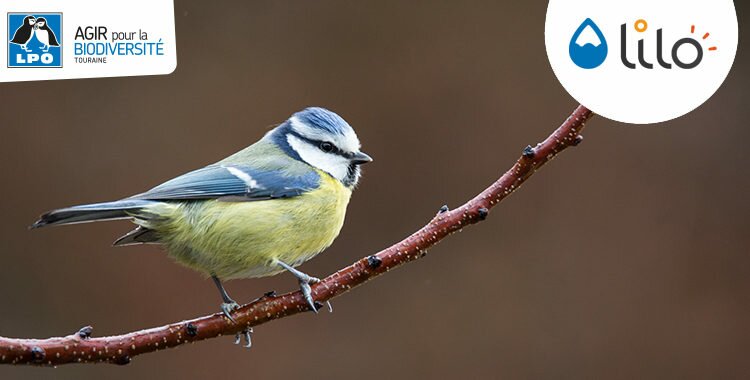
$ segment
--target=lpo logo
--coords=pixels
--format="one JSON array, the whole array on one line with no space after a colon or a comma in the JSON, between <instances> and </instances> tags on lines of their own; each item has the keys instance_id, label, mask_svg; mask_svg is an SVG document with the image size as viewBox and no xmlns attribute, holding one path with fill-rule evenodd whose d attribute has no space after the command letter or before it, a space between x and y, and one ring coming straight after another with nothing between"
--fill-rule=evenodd
<instances>
[{"instance_id":1,"label":"lpo logo","mask_svg":"<svg viewBox=\"0 0 750 380\"><path fill-rule=\"evenodd\" d=\"M708 100L719 88L727 76L734 62L738 40L738 29L736 11L732 0L693 1L677 0L630 0L623 2L592 0L549 0L545 29L545 43L548 57L555 75L566 90L579 102L602 116L625 123L646 124L667 121L689 113Z\"/></svg>"},{"instance_id":2,"label":"lpo logo","mask_svg":"<svg viewBox=\"0 0 750 380\"><path fill-rule=\"evenodd\" d=\"M62 13L8 13L8 68L27 67L62 67Z\"/></svg>"}]
</instances>

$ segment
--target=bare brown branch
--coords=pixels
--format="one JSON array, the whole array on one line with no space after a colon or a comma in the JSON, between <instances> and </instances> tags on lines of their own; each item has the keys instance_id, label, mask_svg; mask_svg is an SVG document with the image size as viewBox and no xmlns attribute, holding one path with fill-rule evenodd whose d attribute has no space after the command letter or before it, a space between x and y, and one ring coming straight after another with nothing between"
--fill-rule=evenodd
<instances>
[{"instance_id":1,"label":"bare brown branch","mask_svg":"<svg viewBox=\"0 0 750 380\"><path fill-rule=\"evenodd\" d=\"M230 321L219 313L187 321L178 322L163 326L116 336L93 338L88 326L69 336L44 339L14 339L0 337L0 364L32 364L53 366L62 364L103 362L126 365L135 356L188 343L237 333L247 328L310 310L299 291L278 296L268 295L237 310L234 316L236 323ZM424 256L429 248L454 232L485 219L492 208L520 187L533 173L567 147L577 145L582 139L580 132L593 113L580 105L563 124L542 142L533 147L527 147L515 164L487 189L457 209L451 210L444 206L428 224L402 241L373 255L365 257L327 277L312 287L314 299L325 302L390 270Z\"/></svg>"}]
</instances>

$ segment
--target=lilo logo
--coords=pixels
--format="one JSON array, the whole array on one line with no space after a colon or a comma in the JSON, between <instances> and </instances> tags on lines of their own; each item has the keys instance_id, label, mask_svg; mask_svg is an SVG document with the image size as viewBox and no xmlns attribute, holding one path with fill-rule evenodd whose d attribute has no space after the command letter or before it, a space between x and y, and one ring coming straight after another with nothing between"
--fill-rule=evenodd
<instances>
[{"instance_id":1,"label":"lilo logo","mask_svg":"<svg viewBox=\"0 0 750 380\"><path fill-rule=\"evenodd\" d=\"M647 124L667 121L683 115L697 108L713 95L725 80L733 64L737 49L738 29L734 0L689 1L681 0L638 0L616 1L588 0L549 0L545 25L545 46L552 70L568 93L580 103L602 116L626 123Z\"/></svg>"},{"instance_id":2,"label":"lilo logo","mask_svg":"<svg viewBox=\"0 0 750 380\"><path fill-rule=\"evenodd\" d=\"M27 13L8 13L8 67L62 67L62 13L45 13L41 14Z\"/></svg>"},{"instance_id":3,"label":"lilo logo","mask_svg":"<svg viewBox=\"0 0 750 380\"><path fill-rule=\"evenodd\" d=\"M699 40L692 37L696 32L696 25L691 25L690 30L691 36L678 39L672 44L665 47L663 28L657 29L655 35L655 43L648 39L646 33L649 28L647 20L639 19L631 25L637 35L644 35L637 42L637 62L628 57L630 27L625 23L620 24L620 60L627 69L635 69L639 66L646 69L654 69L656 62L660 68L671 69L675 66L682 69L694 69L703 61L705 52L715 52L719 48L714 45L705 49ZM586 18L574 32L569 44L569 54L572 61L579 67L585 69L591 69L596 68L603 64L608 54L608 47L606 39L600 28L591 18ZM710 36L710 32L702 35L701 40L706 41ZM652 48L654 54L647 54ZM646 58L650 55L655 58Z\"/></svg>"},{"instance_id":4,"label":"lilo logo","mask_svg":"<svg viewBox=\"0 0 750 380\"><path fill-rule=\"evenodd\" d=\"M588 18L578 27L571 39L569 46L569 55L573 62L578 66L585 69L592 69L601 65L605 60L608 54L608 47L607 42L601 30L592 19Z\"/></svg>"}]
</instances>

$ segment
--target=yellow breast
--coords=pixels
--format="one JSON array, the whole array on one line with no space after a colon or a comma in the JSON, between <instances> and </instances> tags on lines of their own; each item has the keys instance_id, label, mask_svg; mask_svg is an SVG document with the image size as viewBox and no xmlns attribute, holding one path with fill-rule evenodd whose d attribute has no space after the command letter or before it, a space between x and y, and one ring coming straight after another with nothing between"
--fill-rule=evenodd
<instances>
[{"instance_id":1,"label":"yellow breast","mask_svg":"<svg viewBox=\"0 0 750 380\"><path fill-rule=\"evenodd\" d=\"M158 228L171 255L179 262L207 274L215 274L224 279L256 277L271 275L283 270L272 262L278 260L296 266L310 259L332 244L342 228L351 191L326 173L319 171L320 183L318 188L293 198L243 202L208 201L197 203L187 203L177 206L170 214L169 221Z\"/></svg>"}]
</instances>

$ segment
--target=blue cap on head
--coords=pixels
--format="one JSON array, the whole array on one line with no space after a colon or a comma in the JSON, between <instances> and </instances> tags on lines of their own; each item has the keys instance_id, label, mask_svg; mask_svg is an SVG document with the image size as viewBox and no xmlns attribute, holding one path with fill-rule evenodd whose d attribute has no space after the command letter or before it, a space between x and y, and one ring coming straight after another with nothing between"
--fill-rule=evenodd
<instances>
[{"instance_id":1,"label":"blue cap on head","mask_svg":"<svg viewBox=\"0 0 750 380\"><path fill-rule=\"evenodd\" d=\"M345 120L335 113L324 108L318 107L308 107L303 110L298 112L293 115L297 120L310 127L323 130L328 133L342 135L346 135L353 132L352 128Z\"/></svg>"}]
</instances>

